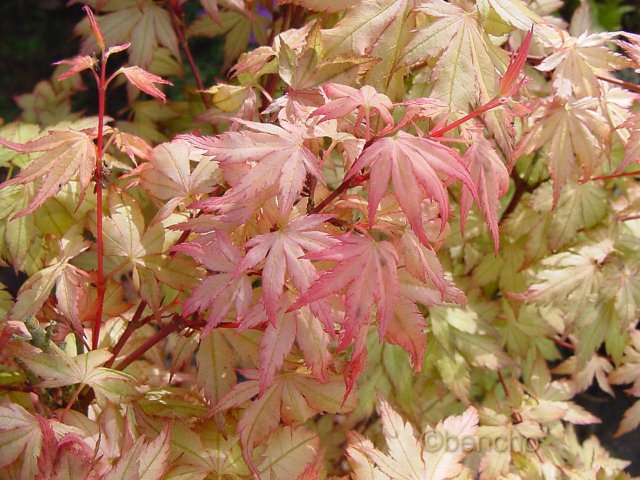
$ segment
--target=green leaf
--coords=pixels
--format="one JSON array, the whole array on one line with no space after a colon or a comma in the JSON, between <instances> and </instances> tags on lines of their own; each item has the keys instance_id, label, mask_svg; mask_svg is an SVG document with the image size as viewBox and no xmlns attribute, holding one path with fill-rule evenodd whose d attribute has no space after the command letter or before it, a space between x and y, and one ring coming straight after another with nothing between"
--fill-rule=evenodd
<instances>
[{"instance_id":1,"label":"green leaf","mask_svg":"<svg viewBox=\"0 0 640 480\"><path fill-rule=\"evenodd\" d=\"M226 341L219 329L213 329L205 338L200 341L200 345L196 357L198 368L197 378L199 384L203 387L208 399L214 404L218 403L223 396L237 383L237 379L235 371L235 362L233 351L230 346Z\"/></svg>"}]
</instances>

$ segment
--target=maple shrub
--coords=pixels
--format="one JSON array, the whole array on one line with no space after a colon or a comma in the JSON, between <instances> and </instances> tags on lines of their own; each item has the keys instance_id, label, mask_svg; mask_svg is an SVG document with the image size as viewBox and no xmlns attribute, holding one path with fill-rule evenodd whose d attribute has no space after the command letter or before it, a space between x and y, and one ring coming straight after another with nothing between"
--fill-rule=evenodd
<instances>
[{"instance_id":1,"label":"maple shrub","mask_svg":"<svg viewBox=\"0 0 640 480\"><path fill-rule=\"evenodd\" d=\"M25 480L310 479L625 479L628 461L612 457L594 437L583 439L573 427L601 421L574 401L588 387L613 395L612 385L628 385L627 395L640 397L640 333L636 328L640 298L640 141L639 86L616 78L614 71L640 72L640 35L599 30L585 1L567 24L555 12L563 3L520 0L90 0L75 33L82 39L78 57L57 61L53 77L17 99L22 117L0 127L0 164L6 177L0 187L0 262L23 281L17 293L0 284L0 478ZM634 430L640 422L640 399L625 412L616 435ZM74 99L91 85L95 116L74 109ZM222 45L220 80L212 81L211 51Z\"/></svg>"}]
</instances>

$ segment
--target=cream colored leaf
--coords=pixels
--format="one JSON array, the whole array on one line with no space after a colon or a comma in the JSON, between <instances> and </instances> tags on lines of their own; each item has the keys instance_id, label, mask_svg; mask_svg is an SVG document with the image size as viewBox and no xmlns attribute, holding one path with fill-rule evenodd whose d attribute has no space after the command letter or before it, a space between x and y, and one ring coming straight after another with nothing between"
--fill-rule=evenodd
<instances>
[{"instance_id":1,"label":"cream colored leaf","mask_svg":"<svg viewBox=\"0 0 640 480\"><path fill-rule=\"evenodd\" d=\"M320 453L320 439L317 434L301 426L295 427L286 426L276 431L266 442L266 447L263 453L265 460L257 467L263 478L284 479L299 479L307 466L316 460Z\"/></svg>"},{"instance_id":2,"label":"cream colored leaf","mask_svg":"<svg viewBox=\"0 0 640 480\"><path fill-rule=\"evenodd\" d=\"M608 123L597 110L598 102L596 98L589 97L565 102L556 100L546 103L533 118L535 123L525 134L519 143L514 154L515 159L529 154L538 148L544 147L547 154L548 167L553 181L553 190L554 206L558 203L562 187L571 179L576 176L576 170L580 168L582 180L588 179L598 166L605 151L610 132Z\"/></svg>"},{"instance_id":3,"label":"cream colored leaf","mask_svg":"<svg viewBox=\"0 0 640 480\"><path fill-rule=\"evenodd\" d=\"M369 55L373 47L383 33L398 15L402 13L407 0L362 0L357 7L352 9L332 28L321 31L320 36L323 47L322 54L323 58L334 58L342 54L348 54Z\"/></svg>"}]
</instances>

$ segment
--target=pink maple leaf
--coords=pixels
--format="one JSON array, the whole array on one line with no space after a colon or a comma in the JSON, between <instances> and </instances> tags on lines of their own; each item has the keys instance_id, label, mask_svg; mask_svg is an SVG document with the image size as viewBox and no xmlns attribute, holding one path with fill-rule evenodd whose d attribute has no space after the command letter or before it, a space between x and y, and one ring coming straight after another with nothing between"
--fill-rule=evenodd
<instances>
[{"instance_id":1,"label":"pink maple leaf","mask_svg":"<svg viewBox=\"0 0 640 480\"><path fill-rule=\"evenodd\" d=\"M371 165L370 180L368 196L368 208L369 222L373 224L378 206L387 189L388 183L392 182L394 193L414 232L425 245L430 244L424 232L422 217L421 200L428 197L434 200L438 205L443 229L449 217L449 202L445 185L439 174L446 179L452 178L462 181L476 199L476 187L458 152L431 139L418 137L400 131L396 136L377 139L361 154L345 177L346 182L361 170Z\"/></svg>"},{"instance_id":2,"label":"pink maple leaf","mask_svg":"<svg viewBox=\"0 0 640 480\"><path fill-rule=\"evenodd\" d=\"M280 230L256 236L244 245L251 248L238 267L238 273L251 269L264 260L264 267L262 271L262 291L266 312L271 323L275 324L276 313L279 307L287 273L296 289L301 292L305 292L318 275L311 261L303 257L307 253L317 252L338 242L326 233L318 230L318 227L329 219L332 215L311 215L296 218ZM331 331L333 327L333 316L330 309L320 305L314 304L311 309L322 321L327 331Z\"/></svg>"},{"instance_id":3,"label":"pink maple leaf","mask_svg":"<svg viewBox=\"0 0 640 480\"><path fill-rule=\"evenodd\" d=\"M463 159L470 169L471 176L477 188L478 202L480 208L487 221L494 243L494 249L497 256L499 245L498 218L499 198L509 190L509 173L506 167L496 152L488 141L479 134L474 136L472 144L465 154ZM472 201L472 193L467 189L463 187L460 203L460 215L461 229L464 229Z\"/></svg>"},{"instance_id":4,"label":"pink maple leaf","mask_svg":"<svg viewBox=\"0 0 640 480\"><path fill-rule=\"evenodd\" d=\"M325 84L322 88L326 95L331 101L315 110L310 116L322 116L321 122L333 119L341 118L355 110L359 111L355 122L355 128L357 129L363 120L366 120L367 136L369 136L371 110L376 111L385 123L386 127L377 134L381 135L393 129L394 121L390 111L394 105L386 95L377 92L373 87L366 85L358 89L344 85L336 84Z\"/></svg>"},{"instance_id":5,"label":"pink maple leaf","mask_svg":"<svg viewBox=\"0 0 640 480\"><path fill-rule=\"evenodd\" d=\"M241 317L248 311L252 297L252 290L250 278L246 275L237 273L239 264L242 258L240 250L232 244L228 236L222 233L215 233L208 243L184 243L173 247L174 251L188 255L197 260L212 272L192 292L183 304L183 315L187 316L196 312L210 311L207 320L207 324L201 335L206 335L224 319L234 305L237 317Z\"/></svg>"},{"instance_id":6,"label":"pink maple leaf","mask_svg":"<svg viewBox=\"0 0 640 480\"><path fill-rule=\"evenodd\" d=\"M324 184L324 179L320 170L316 156L304 145L305 140L311 137L308 129L304 126L283 121L281 126L233 119L255 131L228 132L216 137L196 137L188 134L182 137L197 147L205 150L217 160L225 171L238 166L256 162L251 168L245 171L236 184L221 197L209 199L198 203L198 208L219 208L225 205L239 206L265 193L276 190L281 214L288 213L302 190L308 173Z\"/></svg>"},{"instance_id":7,"label":"pink maple leaf","mask_svg":"<svg viewBox=\"0 0 640 480\"><path fill-rule=\"evenodd\" d=\"M387 241L377 242L370 237L351 234L340 236L340 243L318 252L308 254L304 257L312 260L337 261L338 265L318 278L311 286L288 310L291 311L345 289L345 316L340 338L339 348L344 349L356 338L356 349L361 351L354 351L353 358L358 357L364 347L362 340L368 324L372 305L377 304L377 316L379 333L382 338L393 315L398 299L399 288L398 284L397 267L399 260L395 247Z\"/></svg>"},{"instance_id":8,"label":"pink maple leaf","mask_svg":"<svg viewBox=\"0 0 640 480\"><path fill-rule=\"evenodd\" d=\"M138 89L149 95L160 99L164 102L166 102L166 95L154 85L157 83L162 84L173 85L171 82L149 72L137 66L132 66L130 67L121 67L120 72L124 74L128 81Z\"/></svg>"}]
</instances>

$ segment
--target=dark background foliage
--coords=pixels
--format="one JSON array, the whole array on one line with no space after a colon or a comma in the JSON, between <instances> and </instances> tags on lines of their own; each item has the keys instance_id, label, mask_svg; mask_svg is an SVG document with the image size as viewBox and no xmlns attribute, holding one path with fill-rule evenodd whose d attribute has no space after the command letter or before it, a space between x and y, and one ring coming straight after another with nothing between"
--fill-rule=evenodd
<instances>
[{"instance_id":1,"label":"dark background foliage","mask_svg":"<svg viewBox=\"0 0 640 480\"><path fill-rule=\"evenodd\" d=\"M67 8L65 0L5 0L0 2L0 96L0 118L7 122L17 118L21 112L14 100L15 96L31 92L38 82L50 78L52 71L52 62L77 55L78 44L72 36L73 27L84 17L79 5ZM626 395L622 389L615 389L616 397L613 401L607 394L595 387L576 398L577 402L602 419L602 424L582 428L580 433L583 438L595 433L604 445L616 455L633 461L630 473L640 476L640 429L614 440L613 435L625 410L632 404L633 399ZM605 31L621 30L640 33L640 9L636 0L607 0L590 2L598 23ZM202 69L205 85L211 85L219 73L222 60L221 42L195 39L192 43L194 54ZM95 97L90 90L75 99L75 110L95 112ZM23 279L16 277L10 269L0 269L0 279L15 295ZM579 4L580 0L567 0L560 13L566 19L570 19L573 12ZM620 74L625 80L639 83L640 77L632 71L625 71ZM191 10L187 13L194 14L198 6L197 2L189 2ZM170 95L180 95L180 88L169 90ZM110 97L111 101L119 102L125 100Z\"/></svg>"}]
</instances>

